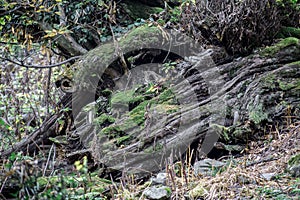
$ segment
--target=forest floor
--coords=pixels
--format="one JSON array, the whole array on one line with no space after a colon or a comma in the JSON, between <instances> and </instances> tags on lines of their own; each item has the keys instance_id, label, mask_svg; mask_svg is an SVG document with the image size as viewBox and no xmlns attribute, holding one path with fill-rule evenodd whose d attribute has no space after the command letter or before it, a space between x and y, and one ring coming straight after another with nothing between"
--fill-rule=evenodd
<instances>
[{"instance_id":1,"label":"forest floor","mask_svg":"<svg viewBox=\"0 0 300 200\"><path fill-rule=\"evenodd\" d=\"M286 125L284 129L276 129L263 136L260 140L250 142L242 154L238 156L227 155L219 160L227 164L222 168L214 171L211 176L195 175L191 162L187 165L177 162L169 166L167 171L166 186L171 190L171 199L299 199L300 193L300 178L293 177L288 173L286 169L288 161L293 155L300 153L300 122ZM63 157L62 148L57 147L40 157L24 157L18 160L18 155L11 156L9 160L3 161L3 166L7 166L10 162L12 166L10 171L6 171L6 178L1 180L1 188L0 199L15 199L12 197L23 199L36 197L42 199L146 199L142 192L151 185L150 181L142 182L135 181L133 177L124 175L121 179L114 180L109 178L99 178L99 172L90 172L91 163L84 157L79 161L67 164L66 160ZM18 190L14 189L10 187L9 191L5 191L10 185L19 186ZM53 170L44 170L45 167Z\"/></svg>"},{"instance_id":2,"label":"forest floor","mask_svg":"<svg viewBox=\"0 0 300 200\"><path fill-rule=\"evenodd\" d=\"M263 136L262 140L251 142L248 148L242 156L237 158L232 157L223 160L224 162L229 163L223 172L218 173L213 177L206 177L194 180L199 184L206 189L206 195L203 199L299 199L300 193L300 178L294 178L288 173L286 169L288 161L292 156L300 152L300 122L288 125L284 129L280 130L277 129Z\"/></svg>"}]
</instances>

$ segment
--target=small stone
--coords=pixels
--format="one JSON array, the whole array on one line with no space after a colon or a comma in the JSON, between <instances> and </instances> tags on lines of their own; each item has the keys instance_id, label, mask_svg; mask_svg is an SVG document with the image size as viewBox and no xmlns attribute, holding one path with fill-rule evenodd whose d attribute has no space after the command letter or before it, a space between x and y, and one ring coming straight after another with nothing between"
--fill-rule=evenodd
<instances>
[{"instance_id":1,"label":"small stone","mask_svg":"<svg viewBox=\"0 0 300 200\"><path fill-rule=\"evenodd\" d=\"M296 177L300 177L300 164L298 165L292 166L290 169L290 173L291 171L292 176Z\"/></svg>"},{"instance_id":2,"label":"small stone","mask_svg":"<svg viewBox=\"0 0 300 200\"><path fill-rule=\"evenodd\" d=\"M171 189L169 187L163 186L159 187L155 186L153 186L144 190L143 195L147 198L151 200L165 200L170 198L171 194Z\"/></svg>"},{"instance_id":3,"label":"small stone","mask_svg":"<svg viewBox=\"0 0 300 200\"><path fill-rule=\"evenodd\" d=\"M155 185L162 184L160 185L165 185L166 183L167 173L158 173L156 176L156 177L151 178L152 184Z\"/></svg>"},{"instance_id":4,"label":"small stone","mask_svg":"<svg viewBox=\"0 0 300 200\"><path fill-rule=\"evenodd\" d=\"M199 183L196 187L189 191L188 196L188 197L192 199L196 199L202 197L204 197L209 194L207 190L200 184Z\"/></svg>"},{"instance_id":5,"label":"small stone","mask_svg":"<svg viewBox=\"0 0 300 200\"><path fill-rule=\"evenodd\" d=\"M300 177L300 154L297 154L293 156L289 159L288 163L287 170L292 176L296 177Z\"/></svg>"},{"instance_id":6,"label":"small stone","mask_svg":"<svg viewBox=\"0 0 300 200\"><path fill-rule=\"evenodd\" d=\"M240 175L237 176L237 181L241 184L243 185L248 184L256 184L256 183L255 179L251 178L251 177L240 174Z\"/></svg>"},{"instance_id":7,"label":"small stone","mask_svg":"<svg viewBox=\"0 0 300 200\"><path fill-rule=\"evenodd\" d=\"M277 173L263 173L262 175L261 173L261 178L265 179L265 180L269 181L273 179L274 179L274 178L276 174Z\"/></svg>"},{"instance_id":8,"label":"small stone","mask_svg":"<svg viewBox=\"0 0 300 200\"><path fill-rule=\"evenodd\" d=\"M216 168L220 168L226 165L224 164L226 163L212 159L205 159L200 161L199 161L194 164L194 171L195 175L212 175L212 170Z\"/></svg>"}]
</instances>

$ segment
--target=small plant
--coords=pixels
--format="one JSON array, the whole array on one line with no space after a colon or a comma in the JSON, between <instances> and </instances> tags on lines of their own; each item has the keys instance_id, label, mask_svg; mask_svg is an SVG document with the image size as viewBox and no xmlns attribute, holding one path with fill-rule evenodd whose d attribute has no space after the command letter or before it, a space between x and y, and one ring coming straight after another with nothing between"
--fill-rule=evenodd
<instances>
[{"instance_id":1,"label":"small plant","mask_svg":"<svg viewBox=\"0 0 300 200\"><path fill-rule=\"evenodd\" d=\"M150 93L158 94L161 88L161 86L153 83L149 83L149 85L148 90L144 93L147 94L152 94Z\"/></svg>"},{"instance_id":2,"label":"small plant","mask_svg":"<svg viewBox=\"0 0 300 200\"><path fill-rule=\"evenodd\" d=\"M167 72L174 70L176 66L177 62L173 62L169 61L169 62L163 64L163 69L165 73L169 73Z\"/></svg>"},{"instance_id":3,"label":"small plant","mask_svg":"<svg viewBox=\"0 0 300 200\"><path fill-rule=\"evenodd\" d=\"M267 187L260 187L259 189L258 187L258 192L260 197L271 198L277 199L279 200L283 200L288 198L287 195L284 194L283 191L280 190L275 188Z\"/></svg>"}]
</instances>

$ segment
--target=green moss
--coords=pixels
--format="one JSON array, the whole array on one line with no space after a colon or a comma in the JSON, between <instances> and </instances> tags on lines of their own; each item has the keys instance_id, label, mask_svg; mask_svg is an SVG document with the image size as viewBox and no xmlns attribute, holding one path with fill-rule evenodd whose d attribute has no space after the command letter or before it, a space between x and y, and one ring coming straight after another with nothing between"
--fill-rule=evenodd
<instances>
[{"instance_id":1,"label":"green moss","mask_svg":"<svg viewBox=\"0 0 300 200\"><path fill-rule=\"evenodd\" d=\"M92 79L100 79L106 68L118 58L117 49L116 45L112 42L103 44L97 48L93 49L83 56L81 60L65 70L64 71L61 76L63 77L67 77L71 80L77 81L75 84L82 88L88 88L90 85L89 81ZM162 43L162 31L158 27L145 25L134 29L119 40L118 46L125 53L134 51L138 48L149 47L153 46L153 48L158 45Z\"/></svg>"},{"instance_id":2,"label":"green moss","mask_svg":"<svg viewBox=\"0 0 300 200\"><path fill-rule=\"evenodd\" d=\"M136 95L134 89L131 90L128 90L116 93L112 95L111 100L111 104L124 104L128 105L128 103L132 103L139 102L145 99L144 98L142 95Z\"/></svg>"},{"instance_id":3,"label":"green moss","mask_svg":"<svg viewBox=\"0 0 300 200\"><path fill-rule=\"evenodd\" d=\"M125 135L127 136L123 136L116 139L117 146L119 146L123 144L127 144L125 143L131 139L133 138L129 135Z\"/></svg>"},{"instance_id":4,"label":"green moss","mask_svg":"<svg viewBox=\"0 0 300 200\"><path fill-rule=\"evenodd\" d=\"M300 89L300 79L296 80L292 80L291 82L287 82L279 81L279 85L280 89L284 91L288 91L294 89Z\"/></svg>"},{"instance_id":5,"label":"green moss","mask_svg":"<svg viewBox=\"0 0 300 200\"><path fill-rule=\"evenodd\" d=\"M107 136L112 143L109 144L119 146L125 144L130 144L130 140L132 140L144 127L146 107L150 104L151 110L154 109L158 112L158 115L168 113L178 112L179 107L178 103L175 99L175 96L171 89L167 89L163 88L160 90L153 92L149 92L148 86L143 86L138 88L125 91L117 92L111 96L111 106L113 107L114 104L123 105L127 105L131 103L135 107L131 110L125 113L120 120L110 119L110 117L106 114L101 115L97 120L99 123L103 123L109 120L111 120L110 122L114 123L102 129L98 135L100 137ZM131 135L126 135L129 131ZM156 146L155 149L160 148L159 146ZM153 150L153 147L150 148Z\"/></svg>"},{"instance_id":6,"label":"green moss","mask_svg":"<svg viewBox=\"0 0 300 200\"><path fill-rule=\"evenodd\" d=\"M165 90L159 95L159 99L158 103L162 103L167 102L167 101L175 98L175 95L171 89L167 89Z\"/></svg>"},{"instance_id":7,"label":"green moss","mask_svg":"<svg viewBox=\"0 0 300 200\"><path fill-rule=\"evenodd\" d=\"M281 90L288 93L289 94L297 94L297 91L299 94L300 84L300 78L293 77L297 74L297 72L292 70L288 70L286 71L282 71L279 75L271 74L261 79L261 84L263 84L263 87L273 90ZM300 64L299 60L298 62L291 63L288 65L300 65ZM283 77L292 77L290 78L281 78ZM298 68L294 69L297 70L297 69Z\"/></svg>"},{"instance_id":8,"label":"green moss","mask_svg":"<svg viewBox=\"0 0 300 200\"><path fill-rule=\"evenodd\" d=\"M300 154L297 154L293 156L289 159L288 164L289 165L291 166L300 164Z\"/></svg>"},{"instance_id":9,"label":"green moss","mask_svg":"<svg viewBox=\"0 0 300 200\"><path fill-rule=\"evenodd\" d=\"M153 48L155 44L162 44L162 31L157 27L153 26L149 27L148 25L144 25L134 29L128 34L120 41L120 47L128 51L136 50L138 48L146 47L150 48L152 43Z\"/></svg>"},{"instance_id":10,"label":"green moss","mask_svg":"<svg viewBox=\"0 0 300 200\"><path fill-rule=\"evenodd\" d=\"M145 153L150 154L156 152L160 152L162 151L164 147L163 144L159 143L156 143L154 148L154 144L150 144L150 146L146 145L149 146L142 151ZM142 140L139 142L144 143ZM144 145L145 144L141 145L144 146Z\"/></svg>"},{"instance_id":11,"label":"green moss","mask_svg":"<svg viewBox=\"0 0 300 200\"><path fill-rule=\"evenodd\" d=\"M232 138L234 141L235 142L248 142L248 137L252 134L252 130L248 127L244 126L240 127L237 127L233 129Z\"/></svg>"},{"instance_id":12,"label":"green moss","mask_svg":"<svg viewBox=\"0 0 300 200\"><path fill-rule=\"evenodd\" d=\"M258 125L263 121L268 119L268 115L263 109L263 108L262 104L257 105L259 106L254 107L250 107L249 110L249 119L255 123L257 125Z\"/></svg>"},{"instance_id":13,"label":"green moss","mask_svg":"<svg viewBox=\"0 0 300 200\"><path fill-rule=\"evenodd\" d=\"M74 74L73 77L73 81L74 79L79 82L78 83L82 84L83 83L88 83L87 80L90 80L91 77L97 77L100 79L105 70L108 66L111 63L116 59L116 55L113 54L116 52L116 49L112 43L108 43L106 44L101 45L101 48L96 48L92 50L88 53L83 56L82 61L74 64L71 68ZM82 87L87 87L84 85L82 85Z\"/></svg>"},{"instance_id":14,"label":"green moss","mask_svg":"<svg viewBox=\"0 0 300 200\"><path fill-rule=\"evenodd\" d=\"M115 118L111 116L104 113L102 114L98 117L94 119L94 121L96 124L100 124L101 125L105 123L106 122L113 123L115 122Z\"/></svg>"},{"instance_id":15,"label":"green moss","mask_svg":"<svg viewBox=\"0 0 300 200\"><path fill-rule=\"evenodd\" d=\"M299 39L294 37L289 37L282 40L276 44L272 46L268 47L267 47L260 52L260 55L265 56L273 56L280 51L285 48L292 45L299 45Z\"/></svg>"},{"instance_id":16,"label":"green moss","mask_svg":"<svg viewBox=\"0 0 300 200\"><path fill-rule=\"evenodd\" d=\"M101 94L106 97L107 97L111 96L113 92L109 89L105 89L101 91Z\"/></svg>"},{"instance_id":17,"label":"green moss","mask_svg":"<svg viewBox=\"0 0 300 200\"><path fill-rule=\"evenodd\" d=\"M145 109L149 102L150 104L151 102L152 101L148 100L146 101L145 101L141 103L136 107L129 113L130 118L135 124L140 125L144 123L145 119Z\"/></svg>"},{"instance_id":18,"label":"green moss","mask_svg":"<svg viewBox=\"0 0 300 200\"><path fill-rule=\"evenodd\" d=\"M121 135L122 134L122 130L121 129L118 125L113 125L106 127L101 130L99 134L101 135L105 135L109 137L110 138L115 138Z\"/></svg>"},{"instance_id":19,"label":"green moss","mask_svg":"<svg viewBox=\"0 0 300 200\"><path fill-rule=\"evenodd\" d=\"M164 113L170 114L178 111L179 109L179 105L162 104L161 104L156 104L158 105L155 105L153 109L157 111L159 113L166 114Z\"/></svg>"},{"instance_id":20,"label":"green moss","mask_svg":"<svg viewBox=\"0 0 300 200\"><path fill-rule=\"evenodd\" d=\"M37 180L37 184L41 187L45 187L48 183L48 179L45 177L39 177Z\"/></svg>"},{"instance_id":21,"label":"green moss","mask_svg":"<svg viewBox=\"0 0 300 200\"><path fill-rule=\"evenodd\" d=\"M167 195L170 196L172 192L171 188L167 187L163 188L167 191Z\"/></svg>"},{"instance_id":22,"label":"green moss","mask_svg":"<svg viewBox=\"0 0 300 200\"><path fill-rule=\"evenodd\" d=\"M274 74L269 74L271 75L268 75L264 77L261 79L261 84L262 82L263 86L271 89L275 89L276 88L276 84L275 84L277 79L276 78Z\"/></svg>"},{"instance_id":23,"label":"green moss","mask_svg":"<svg viewBox=\"0 0 300 200\"><path fill-rule=\"evenodd\" d=\"M290 27L283 27L278 34L277 37L282 38L291 37L295 37L299 39L300 39L300 28Z\"/></svg>"},{"instance_id":24,"label":"green moss","mask_svg":"<svg viewBox=\"0 0 300 200\"><path fill-rule=\"evenodd\" d=\"M229 133L229 128L226 127L221 125L216 124L212 124L211 127L214 130L218 133L220 137L223 141L228 142L230 140Z\"/></svg>"},{"instance_id":25,"label":"green moss","mask_svg":"<svg viewBox=\"0 0 300 200\"><path fill-rule=\"evenodd\" d=\"M128 13L131 18L135 19L135 20L140 18L147 19L151 14L155 14L160 12L164 10L163 9L159 7L151 7L141 3L138 1L133 1L135 2L130 1L126 0L128 1L124 1L123 7L127 13Z\"/></svg>"},{"instance_id":26,"label":"green moss","mask_svg":"<svg viewBox=\"0 0 300 200\"><path fill-rule=\"evenodd\" d=\"M126 90L128 91L117 92L119 93L114 93L111 98L111 104L121 103L125 103L126 104L133 99L133 97L134 91L132 90Z\"/></svg>"},{"instance_id":27,"label":"green moss","mask_svg":"<svg viewBox=\"0 0 300 200\"><path fill-rule=\"evenodd\" d=\"M136 123L138 122L136 122L131 118L130 117L128 118L121 124L122 126L122 130L126 132L127 131L132 129L137 126L138 126L140 125Z\"/></svg>"},{"instance_id":28,"label":"green moss","mask_svg":"<svg viewBox=\"0 0 300 200\"><path fill-rule=\"evenodd\" d=\"M288 66L296 66L300 67L300 61L294 61L296 62L289 63Z\"/></svg>"}]
</instances>

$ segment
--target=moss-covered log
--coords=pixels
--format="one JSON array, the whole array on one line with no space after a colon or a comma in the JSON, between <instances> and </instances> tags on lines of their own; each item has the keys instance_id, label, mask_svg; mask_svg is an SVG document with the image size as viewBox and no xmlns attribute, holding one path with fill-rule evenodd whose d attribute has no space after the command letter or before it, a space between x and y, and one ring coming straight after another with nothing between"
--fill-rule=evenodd
<instances>
[{"instance_id":1,"label":"moss-covered log","mask_svg":"<svg viewBox=\"0 0 300 200\"><path fill-rule=\"evenodd\" d=\"M249 139L253 139L264 133L265 127L287 123L299 118L300 102L300 45L297 38L287 38L272 46L265 48L250 56L233 60L226 63L218 61L228 58L221 48L201 50L193 56L180 50L187 45L179 46L177 54L168 52L141 48L134 50L136 46L156 44L162 41L157 39L159 35L167 36L159 28L151 27L142 27L127 35L124 40L119 41L119 47L125 47L131 51L115 55L115 46L107 44L89 52L76 66L80 75L77 90L73 95L73 105L77 106L78 111L74 115L76 129L68 133L70 141L74 142L74 137L79 138L84 148L90 152L96 162L101 163L110 168L139 174L161 170L165 165L165 161L169 158L173 161L178 158L194 143L200 143L199 149L203 153L208 153L213 148L223 148L232 151L238 151L232 146L239 143L246 144ZM20 145L1 153L1 156L7 156L14 150L23 149ZM86 99L86 91L92 94L97 101L91 104L91 99ZM141 43L135 38L147 36L146 43ZM120 58L123 54L127 69L123 66ZM155 68L152 62L156 59L159 64ZM93 81L94 73L99 77ZM169 40L165 40L165 44L170 45ZM136 66L141 63L141 68Z\"/></svg>"},{"instance_id":2,"label":"moss-covered log","mask_svg":"<svg viewBox=\"0 0 300 200\"><path fill-rule=\"evenodd\" d=\"M265 127L289 123L295 119L299 119L300 99L300 46L297 38L287 38L272 46L262 49L256 54L224 64L214 65L213 57L217 60L224 57L217 57L216 50L207 50L192 57L187 57L175 64L177 71L170 77L166 77L162 80L152 80L153 84L131 85L111 93L109 106L113 111L115 106L123 108L120 115L116 115L112 112L108 112L97 117L94 123L82 123L82 119L90 118L90 111L87 107L81 111L80 116L81 121L78 127L81 131L77 132L85 146L90 150L95 160L112 168L137 173L156 171L164 168L166 159L170 157L177 158L194 142L203 141L201 148L202 153L208 153L213 148L220 148L220 144L224 149L232 151L242 151L231 148L236 144L246 144L249 139L253 139L263 134ZM188 84L180 81L169 84L170 80L181 75ZM141 75L132 73L134 78L142 80ZM180 68L183 64L186 68Z\"/></svg>"}]
</instances>

